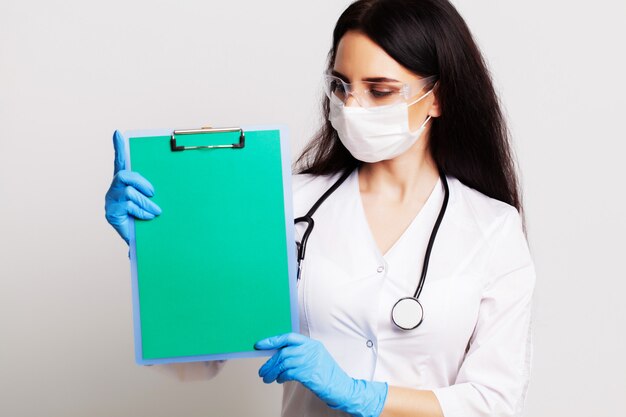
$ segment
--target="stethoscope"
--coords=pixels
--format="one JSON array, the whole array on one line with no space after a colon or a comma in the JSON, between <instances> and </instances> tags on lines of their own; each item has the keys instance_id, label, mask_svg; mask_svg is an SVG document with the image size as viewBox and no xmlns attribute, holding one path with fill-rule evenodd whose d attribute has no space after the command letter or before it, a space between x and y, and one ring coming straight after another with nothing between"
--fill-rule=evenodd
<instances>
[{"instance_id":1,"label":"stethoscope","mask_svg":"<svg viewBox=\"0 0 626 417\"><path fill-rule=\"evenodd\" d=\"M399 328L405 330L411 330L416 328L422 323L424 314L422 306L418 299L421 293L427 273L431 253L437 233L444 216L447 207L449 196L449 187L444 172L440 170L440 177L443 184L445 193L443 203L431 233L424 258L422 270L418 286L413 296L405 297L398 300L394 305L392 309L391 316L393 323ZM297 261L298 265L297 278L299 281L308 239L313 229L314 225L313 215L321 205L351 174L353 170L347 170L341 176L315 203L305 215L294 220L295 225L302 222L308 223L301 241L297 243Z\"/></svg>"}]
</instances>

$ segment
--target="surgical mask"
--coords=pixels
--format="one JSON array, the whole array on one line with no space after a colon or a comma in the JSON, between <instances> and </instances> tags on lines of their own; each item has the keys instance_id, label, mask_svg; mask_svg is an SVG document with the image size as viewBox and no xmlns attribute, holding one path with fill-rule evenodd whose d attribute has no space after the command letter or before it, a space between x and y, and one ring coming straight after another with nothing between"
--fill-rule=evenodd
<instances>
[{"instance_id":1,"label":"surgical mask","mask_svg":"<svg viewBox=\"0 0 626 417\"><path fill-rule=\"evenodd\" d=\"M393 105L369 108L355 107L346 107L340 99L330 98L330 106L329 119L332 125L337 131L342 143L355 158L361 161L371 163L395 158L405 152L419 139L431 117L430 115L416 131L410 132L409 125L408 108L430 94L432 90L426 93L411 103L402 102Z\"/></svg>"}]
</instances>

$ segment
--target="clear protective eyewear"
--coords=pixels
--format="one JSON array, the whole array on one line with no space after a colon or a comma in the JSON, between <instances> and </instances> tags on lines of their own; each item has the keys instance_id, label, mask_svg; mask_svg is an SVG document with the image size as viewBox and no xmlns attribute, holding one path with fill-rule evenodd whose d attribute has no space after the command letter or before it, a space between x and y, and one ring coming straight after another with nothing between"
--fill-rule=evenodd
<instances>
[{"instance_id":1,"label":"clear protective eyewear","mask_svg":"<svg viewBox=\"0 0 626 417\"><path fill-rule=\"evenodd\" d=\"M324 91L327 97L333 101L338 100L345 105L350 96L354 97L361 108L374 108L384 106L388 106L407 101L419 93L423 88L437 79L435 75L420 79L411 84L391 81L361 81L363 87L359 89L354 88L354 84L348 83L327 71L324 75Z\"/></svg>"}]
</instances>

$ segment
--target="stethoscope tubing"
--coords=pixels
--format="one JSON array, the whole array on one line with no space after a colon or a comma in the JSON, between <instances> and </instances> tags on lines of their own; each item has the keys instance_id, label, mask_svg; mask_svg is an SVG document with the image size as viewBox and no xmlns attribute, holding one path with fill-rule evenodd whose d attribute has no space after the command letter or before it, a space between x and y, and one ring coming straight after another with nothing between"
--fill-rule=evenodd
<instances>
[{"instance_id":1,"label":"stethoscope tubing","mask_svg":"<svg viewBox=\"0 0 626 417\"><path fill-rule=\"evenodd\" d=\"M431 254L438 231L444 217L448 205L449 197L449 186L444 172L440 169L439 173L444 189L444 200L436 221L433 227L426 250L421 274L417 289L414 294L414 298L418 299L423 287L427 273Z\"/></svg>"},{"instance_id":2,"label":"stethoscope tubing","mask_svg":"<svg viewBox=\"0 0 626 417\"><path fill-rule=\"evenodd\" d=\"M392 319L397 326L404 330L411 330L417 327L421 324L423 317L423 309L419 300L425 281L427 275L430 258L436 237L446 212L449 200L449 187L445 173L440 168L439 173L444 189L444 199L437 218L430 235L425 254L419 282L413 297L405 297L396 302L392 310ZM319 198L305 215L295 219L294 224L306 222L307 226L303 235L301 242L297 244L297 281L301 276L302 263L305 257L306 246L315 224L313 217L314 214L321 205L351 174L353 170L346 170L334 184ZM404 300L414 300L420 311L417 322L408 327L403 326L395 321L393 317L396 306Z\"/></svg>"},{"instance_id":3,"label":"stethoscope tubing","mask_svg":"<svg viewBox=\"0 0 626 417\"><path fill-rule=\"evenodd\" d=\"M345 170L339 179L319 198L305 215L297 218L294 221L294 225L303 222L307 222L307 228L306 228L301 241L297 246L297 260L298 266L297 279L300 279L301 266L305 256L306 246L310 235L314 227L313 215L325 200L349 177L353 170Z\"/></svg>"}]
</instances>

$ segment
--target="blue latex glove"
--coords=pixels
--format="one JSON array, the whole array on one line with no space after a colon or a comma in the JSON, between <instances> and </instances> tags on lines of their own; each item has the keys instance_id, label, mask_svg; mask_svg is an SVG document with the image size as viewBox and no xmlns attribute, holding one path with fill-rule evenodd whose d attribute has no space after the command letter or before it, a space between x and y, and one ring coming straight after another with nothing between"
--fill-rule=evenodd
<instances>
[{"instance_id":1,"label":"blue latex glove","mask_svg":"<svg viewBox=\"0 0 626 417\"><path fill-rule=\"evenodd\" d=\"M356 416L379 416L383 408L387 396L388 388L386 383L353 379L346 374L336 363L321 342L317 341L296 333L288 333L259 341L255 345L255 349L262 350L279 349L260 369L259 374L265 383L293 381L298 381L315 394L331 408L340 410Z\"/></svg>"},{"instance_id":2,"label":"blue latex glove","mask_svg":"<svg viewBox=\"0 0 626 417\"><path fill-rule=\"evenodd\" d=\"M114 174L113 180L105 198L105 211L107 220L127 243L129 242L130 230L130 216L143 220L149 220L161 214L161 209L148 198L154 196L154 188L146 179L139 174L125 169L125 151L124 140L119 132L115 131L113 137L114 151L115 149Z\"/></svg>"}]
</instances>

